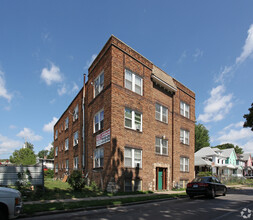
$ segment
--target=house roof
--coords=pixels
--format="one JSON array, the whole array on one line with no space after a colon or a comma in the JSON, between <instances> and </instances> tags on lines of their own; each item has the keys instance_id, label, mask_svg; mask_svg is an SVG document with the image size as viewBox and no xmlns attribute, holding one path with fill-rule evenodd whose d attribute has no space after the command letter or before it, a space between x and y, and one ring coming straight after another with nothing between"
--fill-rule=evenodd
<instances>
[{"instance_id":1,"label":"house roof","mask_svg":"<svg viewBox=\"0 0 253 220\"><path fill-rule=\"evenodd\" d=\"M242 160L246 161L250 158L248 157L251 157L251 154L249 153L245 154L241 154Z\"/></svg>"},{"instance_id":2,"label":"house roof","mask_svg":"<svg viewBox=\"0 0 253 220\"><path fill-rule=\"evenodd\" d=\"M199 151L195 152L195 157L202 157L210 155L210 156L213 155L219 155L210 147L203 147L205 148L201 148Z\"/></svg>"},{"instance_id":3,"label":"house roof","mask_svg":"<svg viewBox=\"0 0 253 220\"><path fill-rule=\"evenodd\" d=\"M223 156L228 157L230 157L231 154L234 150L234 148L227 148L229 149L225 149L221 150Z\"/></svg>"},{"instance_id":4,"label":"house roof","mask_svg":"<svg viewBox=\"0 0 253 220\"><path fill-rule=\"evenodd\" d=\"M195 166L211 166L211 161L203 159L202 157L195 157L195 161L194 162Z\"/></svg>"}]
</instances>

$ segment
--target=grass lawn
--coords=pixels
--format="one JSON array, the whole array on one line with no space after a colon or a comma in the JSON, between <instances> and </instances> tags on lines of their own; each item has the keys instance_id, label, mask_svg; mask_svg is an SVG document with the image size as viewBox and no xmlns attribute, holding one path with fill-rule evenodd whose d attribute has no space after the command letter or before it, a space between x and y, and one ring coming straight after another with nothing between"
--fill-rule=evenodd
<instances>
[{"instance_id":1,"label":"grass lawn","mask_svg":"<svg viewBox=\"0 0 253 220\"><path fill-rule=\"evenodd\" d=\"M140 197L129 198L115 199L106 200L86 201L73 202L65 203L50 203L40 204L24 205L23 209L23 213L28 214L32 214L36 212L50 211L59 210L67 210L81 208L86 209L84 208L91 207L106 206L119 205L123 205L123 204L136 202L152 200L156 199L160 199L173 198L177 197L184 196L187 194L185 193L179 193L175 194L171 194L155 195Z\"/></svg>"}]
</instances>

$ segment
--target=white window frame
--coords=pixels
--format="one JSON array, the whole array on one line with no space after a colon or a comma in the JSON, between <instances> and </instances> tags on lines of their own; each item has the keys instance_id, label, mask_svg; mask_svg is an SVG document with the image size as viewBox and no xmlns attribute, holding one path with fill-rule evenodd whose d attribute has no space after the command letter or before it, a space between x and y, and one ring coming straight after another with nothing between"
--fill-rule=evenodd
<instances>
[{"instance_id":1,"label":"white window frame","mask_svg":"<svg viewBox=\"0 0 253 220\"><path fill-rule=\"evenodd\" d=\"M180 101L180 114L185 117L188 118L190 118L190 106L186 103L182 101Z\"/></svg>"},{"instance_id":2,"label":"white window frame","mask_svg":"<svg viewBox=\"0 0 253 220\"><path fill-rule=\"evenodd\" d=\"M102 71L94 81L94 98L99 94L100 94L104 87L104 71Z\"/></svg>"},{"instance_id":3,"label":"white window frame","mask_svg":"<svg viewBox=\"0 0 253 220\"><path fill-rule=\"evenodd\" d=\"M94 120L94 133L95 133L100 130L103 129L104 126L104 109L101 109L100 111L95 114L94 118L93 122ZM96 116L98 119L98 123L96 123ZM96 129L96 124L98 124L98 129ZM103 114L101 114L102 112Z\"/></svg>"},{"instance_id":4,"label":"white window frame","mask_svg":"<svg viewBox=\"0 0 253 220\"><path fill-rule=\"evenodd\" d=\"M186 145L189 145L190 136L190 132L186 130L182 129L180 129L180 143L182 143Z\"/></svg>"},{"instance_id":5,"label":"white window frame","mask_svg":"<svg viewBox=\"0 0 253 220\"><path fill-rule=\"evenodd\" d=\"M65 151L69 150L69 138L66 138L65 141L65 146L64 144L65 148Z\"/></svg>"},{"instance_id":6,"label":"white window frame","mask_svg":"<svg viewBox=\"0 0 253 220\"><path fill-rule=\"evenodd\" d=\"M160 121L166 123L168 123L168 108L164 106L157 103L156 102L155 111L155 118ZM157 107L159 107L159 111L157 111ZM163 117L166 117L164 121L163 118ZM165 110L165 115L164 113Z\"/></svg>"},{"instance_id":7,"label":"white window frame","mask_svg":"<svg viewBox=\"0 0 253 220\"><path fill-rule=\"evenodd\" d=\"M124 119L125 127L128 128L135 130L143 131L142 130L142 113L138 112L126 107L125 110L124 115ZM138 122L136 123L135 117L137 113L138 114L140 115L140 125ZM131 113L131 118L126 116L126 112L128 109ZM129 121L131 120L131 126L127 126L126 124L126 120L130 120Z\"/></svg>"},{"instance_id":8,"label":"white window frame","mask_svg":"<svg viewBox=\"0 0 253 220\"><path fill-rule=\"evenodd\" d=\"M180 157L180 171L185 172L189 172L189 158L185 157Z\"/></svg>"},{"instance_id":9,"label":"white window frame","mask_svg":"<svg viewBox=\"0 0 253 220\"><path fill-rule=\"evenodd\" d=\"M55 149L55 156L58 156L58 145Z\"/></svg>"},{"instance_id":10,"label":"white window frame","mask_svg":"<svg viewBox=\"0 0 253 220\"><path fill-rule=\"evenodd\" d=\"M65 162L66 168L65 168L67 172L69 169L69 160L67 158Z\"/></svg>"},{"instance_id":11,"label":"white window frame","mask_svg":"<svg viewBox=\"0 0 253 220\"><path fill-rule=\"evenodd\" d=\"M70 118L66 117L65 122L65 130L67 130L69 126L69 119Z\"/></svg>"},{"instance_id":12,"label":"white window frame","mask_svg":"<svg viewBox=\"0 0 253 220\"><path fill-rule=\"evenodd\" d=\"M78 118L78 103L74 109L73 114L73 122L77 120Z\"/></svg>"},{"instance_id":13,"label":"white window frame","mask_svg":"<svg viewBox=\"0 0 253 220\"><path fill-rule=\"evenodd\" d=\"M134 168L138 167L137 164L139 164L139 168L142 168L142 149L138 149L127 147L125 147L124 150L124 166L127 167ZM140 152L140 158L136 158L136 152ZM130 164L132 165L128 165L126 162L127 160L125 159L127 159L131 160ZM127 156L126 151L129 151L130 152L130 156Z\"/></svg>"},{"instance_id":14,"label":"white window frame","mask_svg":"<svg viewBox=\"0 0 253 220\"><path fill-rule=\"evenodd\" d=\"M143 78L136 74L130 70L129 69L125 69L125 88L126 88L142 96L143 94ZM139 78L140 80L140 85L137 85L136 82L137 80L135 79ZM140 93L137 92L136 86L140 86ZM130 75L131 73L131 80L129 79L127 79L127 74L129 74ZM131 83L131 88L128 88L127 84L128 83L126 82Z\"/></svg>"},{"instance_id":15,"label":"white window frame","mask_svg":"<svg viewBox=\"0 0 253 220\"><path fill-rule=\"evenodd\" d=\"M99 168L104 166L104 148L102 147L100 148L98 148L94 150L94 168Z\"/></svg>"},{"instance_id":16,"label":"white window frame","mask_svg":"<svg viewBox=\"0 0 253 220\"><path fill-rule=\"evenodd\" d=\"M74 168L75 170L78 169L79 161L78 155L76 158L75 156L73 161L74 163Z\"/></svg>"},{"instance_id":17,"label":"white window frame","mask_svg":"<svg viewBox=\"0 0 253 220\"><path fill-rule=\"evenodd\" d=\"M78 145L78 131L76 131L73 136L73 146L74 146Z\"/></svg>"},{"instance_id":18,"label":"white window frame","mask_svg":"<svg viewBox=\"0 0 253 220\"><path fill-rule=\"evenodd\" d=\"M55 132L55 141L58 137L58 128Z\"/></svg>"},{"instance_id":19,"label":"white window frame","mask_svg":"<svg viewBox=\"0 0 253 220\"><path fill-rule=\"evenodd\" d=\"M157 154L164 155L168 155L168 140L166 140L162 138L156 137L155 144L155 153ZM166 149L166 153L163 152L164 149ZM156 150L159 149L159 152ZM158 144L157 142L159 142L159 146ZM165 142L165 147L164 145Z\"/></svg>"}]
</instances>

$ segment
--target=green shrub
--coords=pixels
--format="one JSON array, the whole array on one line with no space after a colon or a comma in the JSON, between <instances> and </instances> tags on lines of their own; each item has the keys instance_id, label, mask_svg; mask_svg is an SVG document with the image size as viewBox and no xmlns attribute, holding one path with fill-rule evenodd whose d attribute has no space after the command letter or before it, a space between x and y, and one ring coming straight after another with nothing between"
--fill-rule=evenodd
<instances>
[{"instance_id":1,"label":"green shrub","mask_svg":"<svg viewBox=\"0 0 253 220\"><path fill-rule=\"evenodd\" d=\"M82 175L81 171L77 170L74 170L69 177L67 183L68 181L68 183L71 187L72 188L75 190L80 190L85 186L85 182L83 178L82 179Z\"/></svg>"},{"instance_id":2,"label":"green shrub","mask_svg":"<svg viewBox=\"0 0 253 220\"><path fill-rule=\"evenodd\" d=\"M200 177L208 176L212 176L212 173L210 171L206 171L204 172L200 172L196 175Z\"/></svg>"},{"instance_id":3,"label":"green shrub","mask_svg":"<svg viewBox=\"0 0 253 220\"><path fill-rule=\"evenodd\" d=\"M53 178L54 176L54 171L49 169L49 170L44 171L44 177L47 178Z\"/></svg>"}]
</instances>

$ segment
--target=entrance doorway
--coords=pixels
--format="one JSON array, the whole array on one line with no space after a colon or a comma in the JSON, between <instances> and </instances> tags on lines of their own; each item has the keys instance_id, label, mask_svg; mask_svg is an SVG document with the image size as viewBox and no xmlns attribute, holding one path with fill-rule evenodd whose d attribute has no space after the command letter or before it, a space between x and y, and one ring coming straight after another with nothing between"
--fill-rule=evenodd
<instances>
[{"instance_id":1,"label":"entrance doorway","mask_svg":"<svg viewBox=\"0 0 253 220\"><path fill-rule=\"evenodd\" d=\"M156 190L163 190L167 189L167 168L156 168Z\"/></svg>"}]
</instances>

